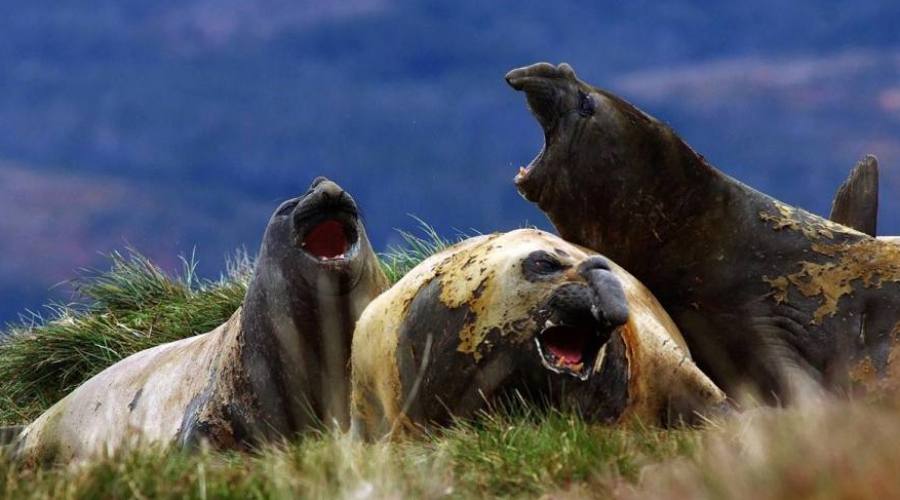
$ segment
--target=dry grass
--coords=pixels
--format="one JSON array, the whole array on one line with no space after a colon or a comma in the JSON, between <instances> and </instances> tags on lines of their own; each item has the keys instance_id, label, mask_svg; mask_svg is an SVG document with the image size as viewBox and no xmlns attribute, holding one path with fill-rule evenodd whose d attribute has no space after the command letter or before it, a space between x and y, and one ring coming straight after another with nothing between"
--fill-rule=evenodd
<instances>
[{"instance_id":1,"label":"dry grass","mask_svg":"<svg viewBox=\"0 0 900 500\"><path fill-rule=\"evenodd\" d=\"M755 410L704 433L701 440L700 452L689 459L679 459L644 471L640 485L626 488L622 496L628 497L776 499L789 498L850 498L867 499L900 498L900 415L896 409L846 401L823 401L803 408Z\"/></svg>"}]
</instances>

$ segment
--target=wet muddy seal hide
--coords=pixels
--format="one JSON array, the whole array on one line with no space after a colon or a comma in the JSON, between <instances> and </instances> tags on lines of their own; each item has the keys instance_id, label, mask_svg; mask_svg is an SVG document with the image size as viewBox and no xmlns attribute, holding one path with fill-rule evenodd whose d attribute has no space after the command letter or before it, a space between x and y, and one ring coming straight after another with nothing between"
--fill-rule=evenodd
<instances>
[{"instance_id":1,"label":"wet muddy seal hide","mask_svg":"<svg viewBox=\"0 0 900 500\"><path fill-rule=\"evenodd\" d=\"M680 139L672 129L617 96L579 80L570 66L541 63L510 71L505 78L514 89L525 93L530 109L545 132L545 145L537 157L514 179L519 192L542 209L565 239L604 253L642 281L654 293L681 330L698 364L729 392L748 387L769 400L784 403L827 388L840 392L888 374L900 325L900 247L785 204L752 189L718 171Z\"/></svg>"},{"instance_id":2,"label":"wet muddy seal hide","mask_svg":"<svg viewBox=\"0 0 900 500\"><path fill-rule=\"evenodd\" d=\"M467 418L512 398L564 409L575 409L591 421L618 422L639 418L651 423L669 423L695 419L699 413L725 411L724 395L694 364L678 330L647 289L626 272L603 257L538 230L526 229L471 238L425 260L364 310L353 337L352 362L351 430L355 437L368 440L415 433L431 426L445 426L455 418Z\"/></svg>"},{"instance_id":3,"label":"wet muddy seal hide","mask_svg":"<svg viewBox=\"0 0 900 500\"><path fill-rule=\"evenodd\" d=\"M249 288L241 307L227 322L210 332L141 351L113 365L84 383L26 427L19 437L14 455L25 462L40 463L85 459L141 444L192 446L203 441L217 449L250 449L263 442L286 438L311 428L336 425L347 427L349 416L349 351L354 323L366 305L388 285L368 240L353 198L336 184L322 177L316 179L305 194L282 203L269 220Z\"/></svg>"}]
</instances>

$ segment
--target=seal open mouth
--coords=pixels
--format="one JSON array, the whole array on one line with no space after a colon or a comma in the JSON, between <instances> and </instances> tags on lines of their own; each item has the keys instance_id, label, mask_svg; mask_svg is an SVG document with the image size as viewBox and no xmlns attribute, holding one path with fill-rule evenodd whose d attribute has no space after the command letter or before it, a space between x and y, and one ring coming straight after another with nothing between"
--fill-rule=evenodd
<instances>
[{"instance_id":1,"label":"seal open mouth","mask_svg":"<svg viewBox=\"0 0 900 500\"><path fill-rule=\"evenodd\" d=\"M535 338L536 344L544 366L555 373L571 375L583 381L588 379L594 371L597 359L603 356L603 351L610 332L603 332L592 326L575 326L562 324L556 325L548 320L544 327Z\"/></svg>"},{"instance_id":2,"label":"seal open mouth","mask_svg":"<svg viewBox=\"0 0 900 500\"><path fill-rule=\"evenodd\" d=\"M358 249L358 233L356 229L356 215L340 212L336 213L322 214L314 222L307 224L305 230L301 232L300 243L301 249L309 255L321 261L330 262L338 262L350 259Z\"/></svg>"},{"instance_id":3,"label":"seal open mouth","mask_svg":"<svg viewBox=\"0 0 900 500\"><path fill-rule=\"evenodd\" d=\"M535 180L533 173L544 159L553 139L561 117L561 82L575 79L574 72L566 63L556 67L545 62L513 70L506 75L506 81L513 89L525 93L529 108L544 132L544 143L538 154L528 165L520 167L514 180L518 190L529 201L538 202L540 197L540 183Z\"/></svg>"},{"instance_id":4,"label":"seal open mouth","mask_svg":"<svg viewBox=\"0 0 900 500\"><path fill-rule=\"evenodd\" d=\"M335 259L340 259L344 258L351 247L351 238L349 228L339 221L334 219L329 219L318 224L309 230L303 238L301 246L306 252L313 255L322 260Z\"/></svg>"},{"instance_id":5,"label":"seal open mouth","mask_svg":"<svg viewBox=\"0 0 900 500\"><path fill-rule=\"evenodd\" d=\"M300 247L307 255L321 262L337 264L350 260L356 253L359 247L358 216L355 206L351 203L337 203L324 206L318 205L303 211L297 218L297 240Z\"/></svg>"}]
</instances>

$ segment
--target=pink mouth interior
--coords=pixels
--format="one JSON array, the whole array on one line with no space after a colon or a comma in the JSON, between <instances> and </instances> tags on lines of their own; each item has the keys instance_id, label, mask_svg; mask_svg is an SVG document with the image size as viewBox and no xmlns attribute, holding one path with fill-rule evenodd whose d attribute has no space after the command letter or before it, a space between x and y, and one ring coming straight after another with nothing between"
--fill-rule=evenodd
<instances>
[{"instance_id":1,"label":"pink mouth interior","mask_svg":"<svg viewBox=\"0 0 900 500\"><path fill-rule=\"evenodd\" d=\"M308 252L320 258L334 258L343 255L349 248L349 244L346 232L343 224L336 220L326 220L316 226L307 233L303 241L304 249Z\"/></svg>"},{"instance_id":2,"label":"pink mouth interior","mask_svg":"<svg viewBox=\"0 0 900 500\"><path fill-rule=\"evenodd\" d=\"M583 354L586 349L589 333L583 332L578 329L565 327L557 327L549 330L544 333L541 339L544 346L558 359L564 363L570 365L575 365L583 361Z\"/></svg>"}]
</instances>

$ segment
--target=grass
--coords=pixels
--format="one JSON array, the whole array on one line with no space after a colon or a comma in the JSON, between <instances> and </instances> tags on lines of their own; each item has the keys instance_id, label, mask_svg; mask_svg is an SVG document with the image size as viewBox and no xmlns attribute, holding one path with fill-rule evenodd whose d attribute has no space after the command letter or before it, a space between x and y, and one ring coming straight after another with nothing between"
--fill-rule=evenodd
<instances>
[{"instance_id":1,"label":"grass","mask_svg":"<svg viewBox=\"0 0 900 500\"><path fill-rule=\"evenodd\" d=\"M792 410L758 409L729 421L711 424L707 428L666 430L636 425L617 427L588 424L574 414L510 406L418 440L360 445L337 433L317 433L251 454L136 450L75 468L23 469L0 458L0 497L5 498L408 498L477 498L481 497L626 498L880 498L900 496L900 481L895 474L900 462L900 398L889 394L863 402L827 401ZM228 318L239 305L251 275L252 258L238 253L219 280L198 280L194 275L193 259L185 259L182 273L170 276L133 250L125 255L113 254L109 271L87 273L74 284L85 303L53 306L46 320L36 317L11 329L11 336L0 345L0 424L26 423L85 379L125 356L150 346L210 330ZM381 256L386 274L395 281L424 258L452 243L423 225L422 236L401 232L405 244Z\"/></svg>"},{"instance_id":2,"label":"grass","mask_svg":"<svg viewBox=\"0 0 900 500\"><path fill-rule=\"evenodd\" d=\"M84 467L41 470L21 470L10 464L0 464L0 495L10 498L45 497L89 498L209 498L356 498L527 497L569 488L574 482L591 481L597 493L609 492L620 475L634 478L639 465L678 455L692 448L690 435L637 428L627 432L587 425L574 416L552 413L538 418L534 415L496 416L451 429L444 433L421 440L395 443L359 444L339 434L318 434L296 443L268 448L257 455L226 454L206 452L190 455L173 451L144 450L115 456Z\"/></svg>"}]
</instances>

